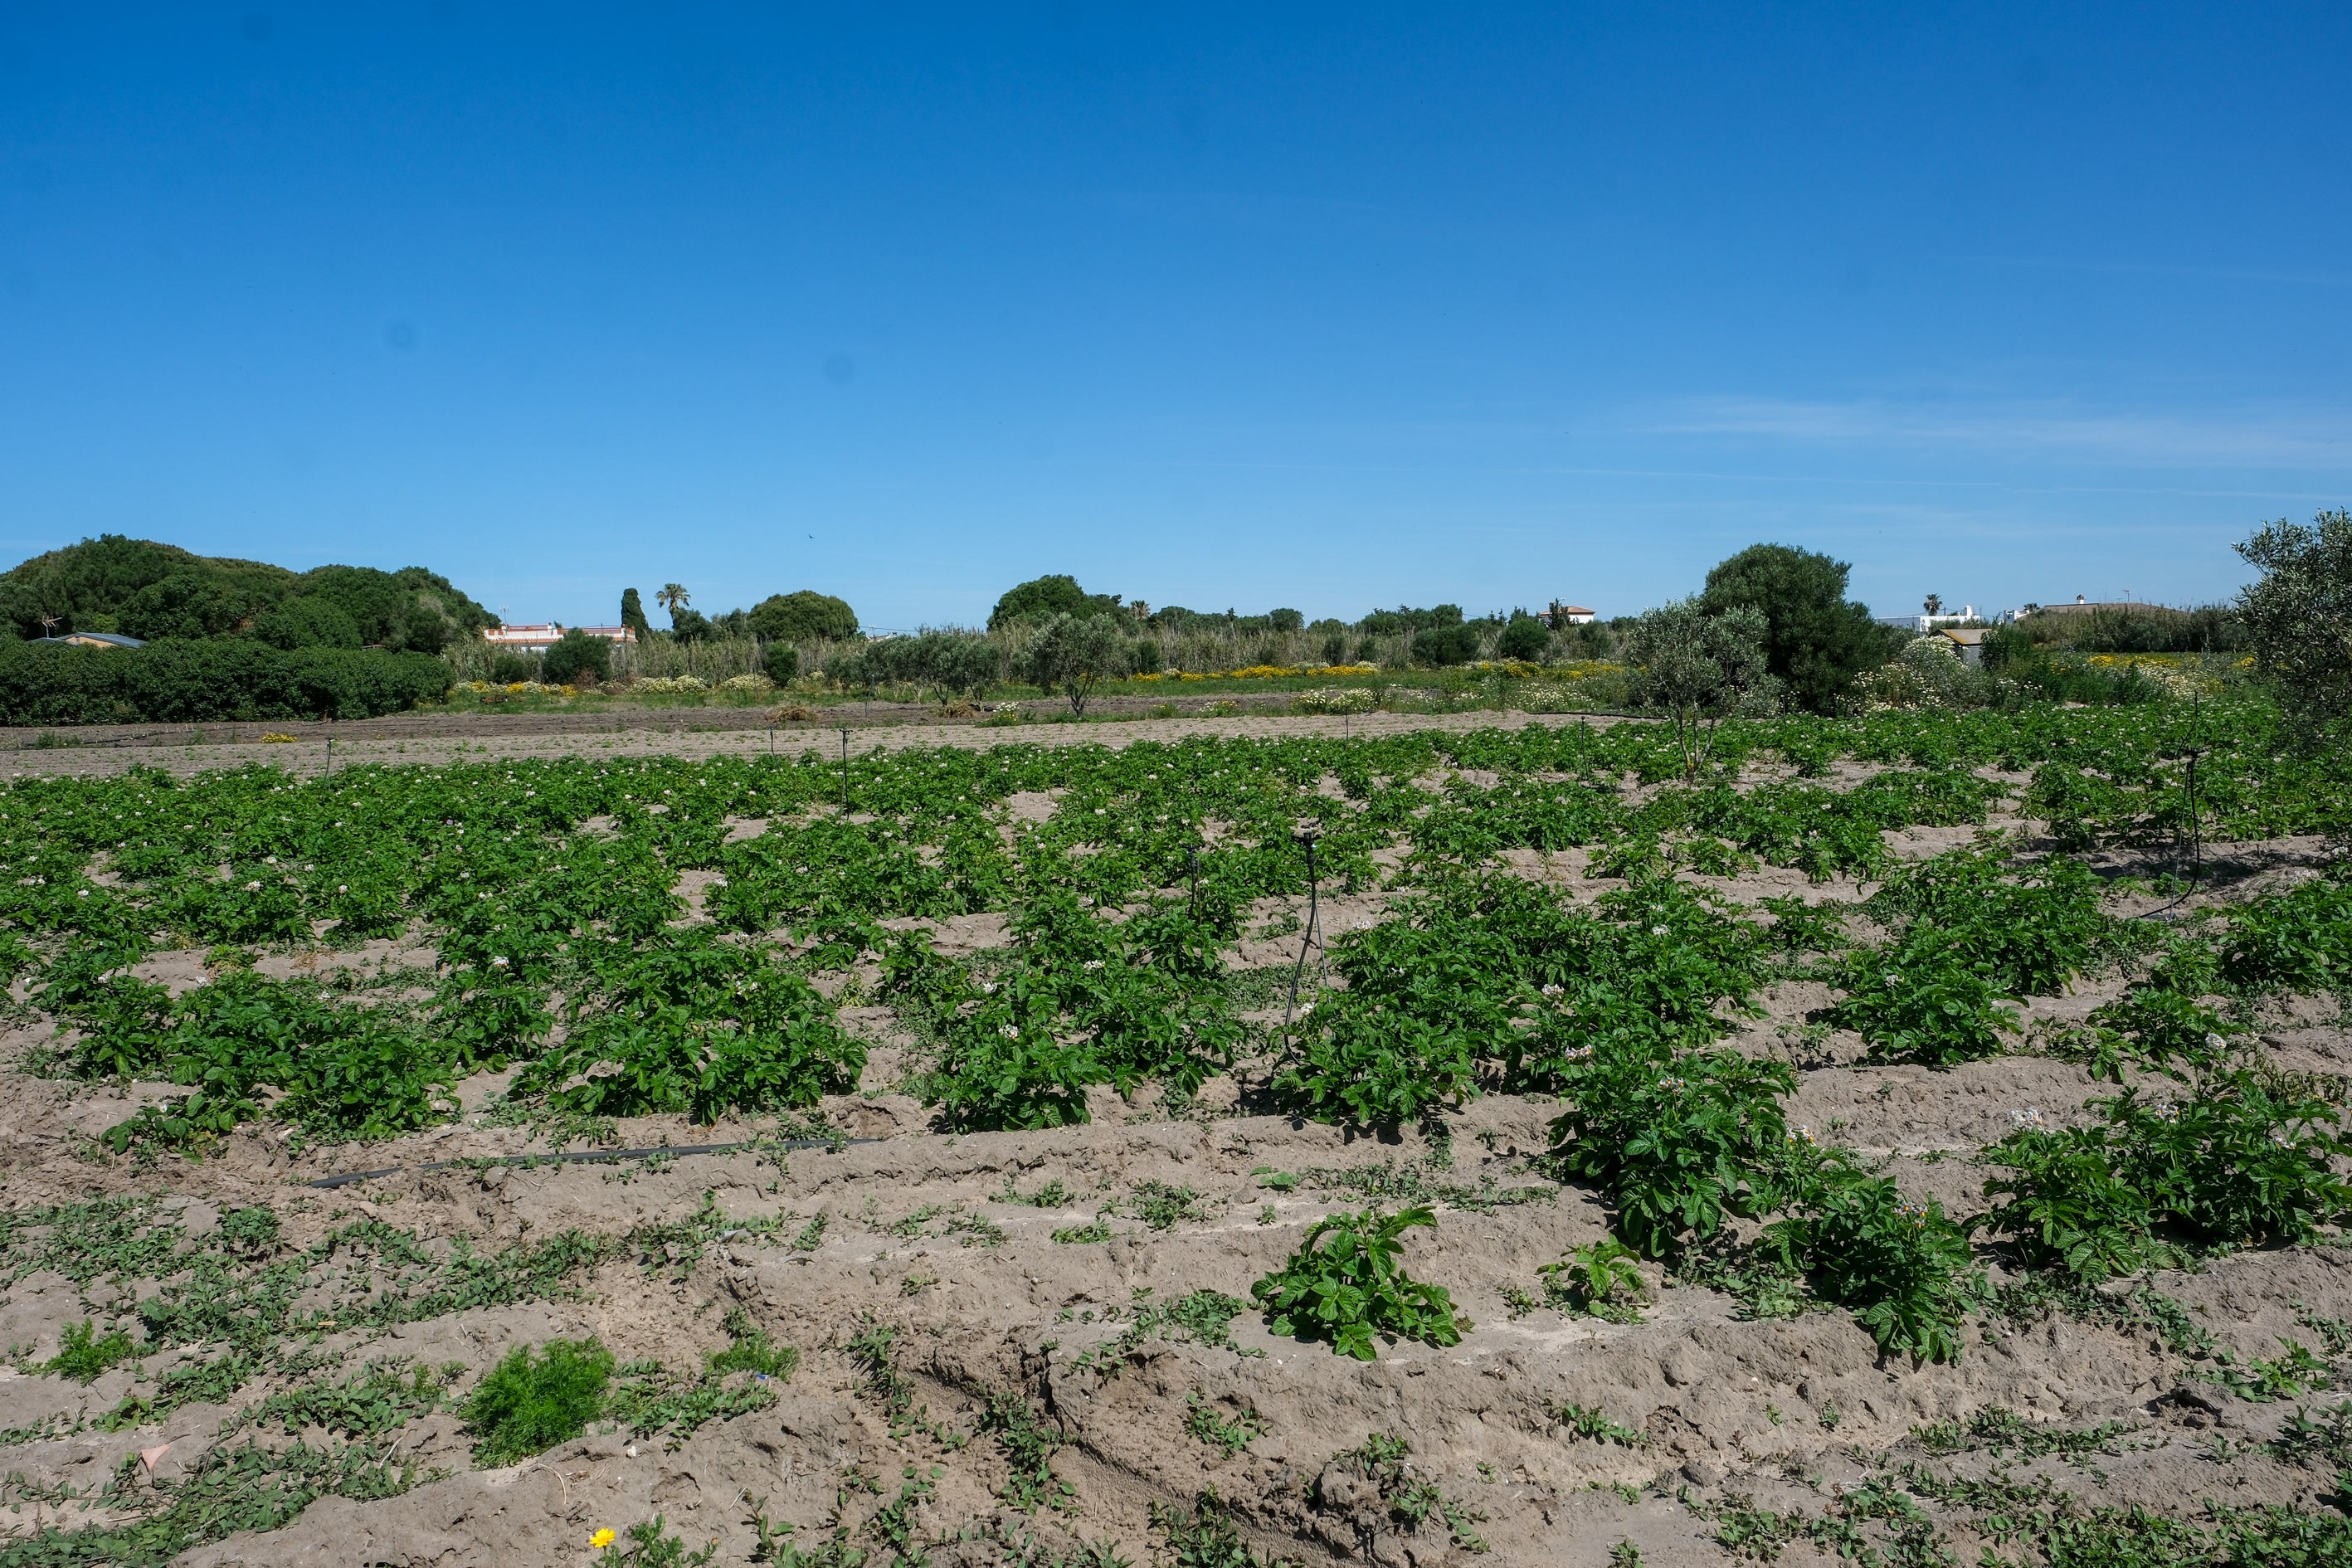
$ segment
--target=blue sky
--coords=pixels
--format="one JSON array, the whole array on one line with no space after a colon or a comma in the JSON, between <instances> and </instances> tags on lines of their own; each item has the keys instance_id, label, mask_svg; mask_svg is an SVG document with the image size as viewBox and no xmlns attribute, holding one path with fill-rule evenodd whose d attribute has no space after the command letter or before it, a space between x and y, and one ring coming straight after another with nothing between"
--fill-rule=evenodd
<instances>
[{"instance_id":1,"label":"blue sky","mask_svg":"<svg viewBox=\"0 0 2352 1568\"><path fill-rule=\"evenodd\" d=\"M1345 615L1402 602L1637 608L1693 589L1714 560L1760 539L1833 552L1874 608L2122 595L2195 603L2242 580L2229 543L2263 520L2352 503L2351 7L2289 5L74 5L14 0L0 10L0 549L8 560L106 530L289 563L430 564L513 619L608 619L621 587L683 581L711 611L803 585L845 595L872 626L976 620L1011 583L1049 570L1152 603Z\"/></svg>"}]
</instances>

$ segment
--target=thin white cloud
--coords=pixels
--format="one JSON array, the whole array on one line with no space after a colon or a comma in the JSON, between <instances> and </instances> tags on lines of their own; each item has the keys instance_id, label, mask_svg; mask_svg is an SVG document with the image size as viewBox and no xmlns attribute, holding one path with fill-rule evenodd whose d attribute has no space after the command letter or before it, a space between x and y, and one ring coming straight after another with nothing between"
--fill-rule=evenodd
<instances>
[{"instance_id":1,"label":"thin white cloud","mask_svg":"<svg viewBox=\"0 0 2352 1568\"><path fill-rule=\"evenodd\" d=\"M1803 445L1978 448L2097 461L2170 467L2206 465L2334 468L2352 467L2352 416L2299 411L2257 416L2188 417L2158 414L2087 412L2070 404L1906 404L1882 400L1829 402L1746 396L1690 399L1642 427L1645 433L1683 436L1735 436Z\"/></svg>"}]
</instances>

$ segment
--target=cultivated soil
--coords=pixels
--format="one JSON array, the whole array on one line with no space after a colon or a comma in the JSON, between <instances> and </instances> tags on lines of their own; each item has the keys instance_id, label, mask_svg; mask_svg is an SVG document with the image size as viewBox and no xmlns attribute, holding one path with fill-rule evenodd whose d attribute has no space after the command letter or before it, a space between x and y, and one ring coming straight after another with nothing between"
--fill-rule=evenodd
<instances>
[{"instance_id":1,"label":"cultivated soil","mask_svg":"<svg viewBox=\"0 0 2352 1568\"><path fill-rule=\"evenodd\" d=\"M352 1332L321 1330L320 1351L460 1366L459 1393L514 1345L595 1334L621 1359L695 1367L739 1311L802 1359L769 1409L707 1423L681 1441L603 1430L507 1468L476 1469L459 1417L446 1407L398 1428L398 1458L435 1478L378 1500L320 1500L285 1527L194 1548L184 1563L584 1563L592 1533L661 1517L687 1546L753 1561L761 1515L814 1552L834 1529L886 1564L897 1527L938 1565L1025 1560L1151 1560L1169 1540L1151 1514L1216 1493L1254 1550L1308 1562L1627 1563L1734 1562L1724 1522L1746 1507L1818 1519L1887 1465L1930 1459L1916 1429L2004 1408L2042 1431L2110 1430L2072 1458L1970 1447L1932 1458L1937 1476L2046 1483L2088 1505L2192 1514L2205 1500L2330 1512L2334 1477L2265 1454L2297 1401L2248 1399L2204 1378L2151 1331L2076 1320L1974 1325L1956 1363L1884 1358L1847 1311L1741 1321L1732 1297L1645 1271L1653 1304L1624 1325L1540 1306L1539 1267L1610 1229L1595 1196L1532 1173L1555 1103L1488 1095L1428 1133L1371 1137L1262 1111L1263 1070L1216 1079L1181 1108L1095 1092L1092 1124L1055 1131L942 1134L900 1083L914 1043L887 1006L856 1005L845 1017L874 1047L861 1089L821 1108L847 1142L605 1163L488 1163L548 1149L527 1127L463 1122L388 1144L301 1149L274 1124L249 1123L204 1162L109 1158L89 1140L161 1094L0 1072L1 1206L10 1213L111 1195L150 1195L192 1237L243 1206L268 1205L297 1248L363 1217L488 1252L573 1228L604 1237L721 1212L681 1244L606 1258L565 1293ZM52 1268L0 1292L0 1464L45 1498L0 1516L0 1552L42 1525L109 1517L67 1494L183 1478L223 1436L223 1419L275 1384L112 1431L100 1420L170 1370L171 1352L80 1384L39 1370L70 1324L112 1321L160 1281L74 1280ZM1958 1215L1984 1207L1977 1153L2029 1108L2062 1124L2110 1088L2064 1061L2022 1054L1947 1070L1866 1064L1859 1039L1806 1025L1827 994L1790 982L1733 1039L1801 1068L1790 1118L1867 1155ZM1455 1348L1395 1343L1364 1363L1270 1333L1254 1310L1233 1318L1227 1344L1155 1323L1151 1310L1206 1289L1243 1298L1376 1170L1391 1194L1437 1199L1441 1223L1406 1238L1412 1275L1445 1286L1474 1325ZM2245 1252L2147 1280L2245 1362L2294 1343L2341 1367L2347 1345L2320 1324L2352 1319L2352 1248ZM553 755L599 747L706 755L768 746L760 731L371 735L341 726L335 761ZM853 746L1121 741L1202 731L1339 734L1337 717L853 733ZM27 751L6 760L18 772L324 764L323 743ZM2293 1071L2352 1075L2352 1032L2329 1003L2299 1001L2261 1020L2260 1047ZM1055 1439L1043 1499L1017 1507L1016 1450L982 1427L992 1394L1018 1390ZM1409 1443L1411 1473L1452 1500L1415 1523L1344 1457L1381 1433ZM2214 899L2313 875L2319 844L2226 846ZM773 1133L772 1122L698 1128L674 1117L622 1123L624 1147L734 1142ZM1787 892L1853 900L1868 889L1769 870L1706 883L1741 902ZM1277 1029L1298 936L1244 942L1235 960L1276 976L1255 1022ZM1986 1509L1919 1500L1957 1562L1977 1561ZM1591 898L1615 883L1586 877L1581 854L1522 855L1515 868ZM271 955L273 973L338 963L399 966L429 956L393 942L353 952ZM22 990L0 1057L16 1063L52 1037ZM886 1358L912 1396L900 1404L851 1342L877 1324L896 1331ZM997 916L942 924L950 956L1006 942ZM2121 987L2093 978L2029 1012L2076 1019ZM1329 934L1380 917L1381 896L1323 905ZM153 958L147 973L176 987L203 976L204 953ZM1486 713L1450 721L1362 716L1351 731L1496 722ZM1562 1416L1571 1405L1601 1413L1625 1437L1580 1436ZM1924 856L1970 836L1919 829L1896 847ZM1100 1219L1108 1240L1055 1241ZM1203 1441L1204 1411L1240 1440ZM321 1179L381 1167L389 1173L331 1188ZM1799 1538L1785 1562L1833 1555ZM829 730L778 743L839 747ZM1303 911L1268 905L1254 928Z\"/></svg>"}]
</instances>

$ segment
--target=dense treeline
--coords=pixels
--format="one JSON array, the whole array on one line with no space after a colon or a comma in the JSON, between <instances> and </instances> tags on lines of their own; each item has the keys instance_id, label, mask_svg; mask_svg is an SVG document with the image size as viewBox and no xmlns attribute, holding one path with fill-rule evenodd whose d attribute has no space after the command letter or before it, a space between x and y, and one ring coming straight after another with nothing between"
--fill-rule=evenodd
<instances>
[{"instance_id":1,"label":"dense treeline","mask_svg":"<svg viewBox=\"0 0 2352 1568\"><path fill-rule=\"evenodd\" d=\"M0 640L0 724L17 726L60 724L370 718L446 695L453 679L448 665L426 653L317 648L284 650L249 640L165 641L137 648L99 650L51 643Z\"/></svg>"}]
</instances>

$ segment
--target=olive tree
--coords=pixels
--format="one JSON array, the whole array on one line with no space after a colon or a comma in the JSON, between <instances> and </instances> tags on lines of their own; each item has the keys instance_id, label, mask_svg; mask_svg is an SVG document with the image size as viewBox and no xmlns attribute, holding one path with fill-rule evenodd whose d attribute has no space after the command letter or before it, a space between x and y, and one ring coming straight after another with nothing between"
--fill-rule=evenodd
<instances>
[{"instance_id":1,"label":"olive tree","mask_svg":"<svg viewBox=\"0 0 2352 1568\"><path fill-rule=\"evenodd\" d=\"M2319 511L2308 527L2282 520L2263 528L2234 548L2263 575L2241 592L2236 607L2263 674L2272 682L2292 723L2315 742L2352 713L2352 510Z\"/></svg>"},{"instance_id":2,"label":"olive tree","mask_svg":"<svg viewBox=\"0 0 2352 1568\"><path fill-rule=\"evenodd\" d=\"M1673 720L1687 777L1693 777L1712 753L1717 727L1727 717L1766 717L1778 710L1781 683L1768 670L1768 621L1762 608L1743 605L1710 615L1700 599L1689 598L1650 610L1638 618L1627 641L1627 658L1636 668L1638 700L1664 711Z\"/></svg>"},{"instance_id":3,"label":"olive tree","mask_svg":"<svg viewBox=\"0 0 2352 1568\"><path fill-rule=\"evenodd\" d=\"M1068 696L1074 715L1082 716L1088 698L1100 679L1124 672L1126 647L1119 622L1108 615L1080 616L1064 613L1055 615L1042 625L1022 658L1023 673L1033 683L1049 691L1061 690Z\"/></svg>"}]
</instances>

